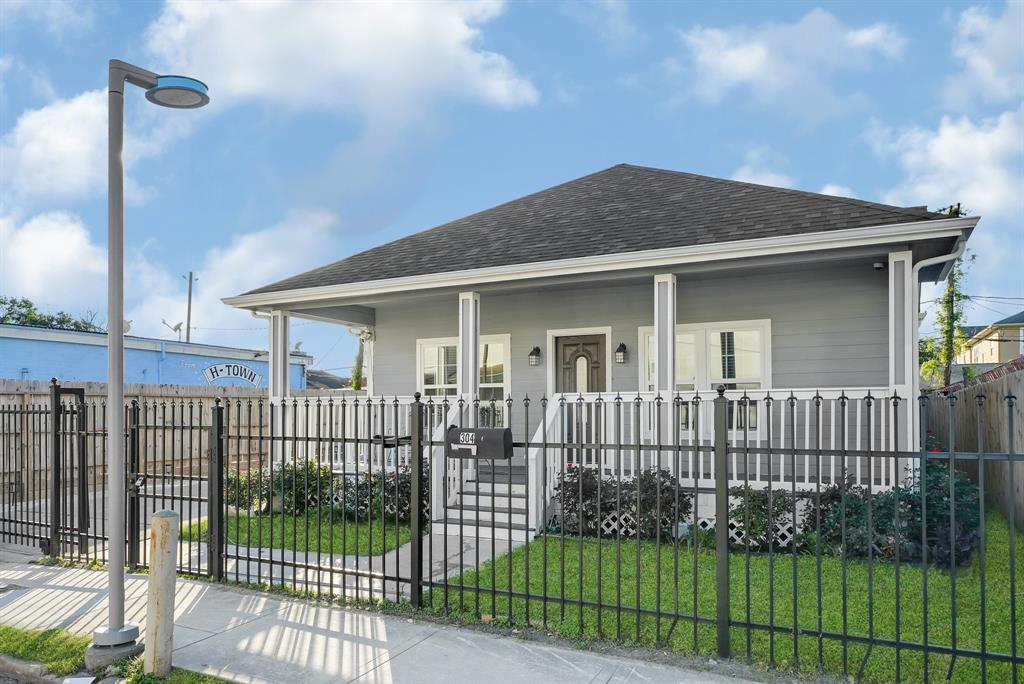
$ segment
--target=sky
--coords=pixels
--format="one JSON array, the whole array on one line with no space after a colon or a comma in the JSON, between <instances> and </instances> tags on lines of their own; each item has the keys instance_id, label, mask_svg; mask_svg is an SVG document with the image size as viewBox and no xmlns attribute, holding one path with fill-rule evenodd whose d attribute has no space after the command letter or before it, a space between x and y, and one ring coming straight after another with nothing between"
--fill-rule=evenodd
<instances>
[{"instance_id":1,"label":"sky","mask_svg":"<svg viewBox=\"0 0 1024 684\"><path fill-rule=\"evenodd\" d=\"M126 92L126 308L132 334L177 339L165 325L185 320L187 272L196 273L192 340L266 349L267 325L219 300L555 184L624 162L904 205L937 208L957 203L982 219L968 245L977 258L967 278L970 323L985 324L1024 307L1024 2L763 3L494 2L340 3L101 2L0 0L0 294L29 297L43 308L106 317L106 64L116 57L161 73L191 75L209 84L211 103L200 111L154 108L137 88ZM295 320L291 335L322 369L348 374L356 340L341 327Z\"/></svg>"}]
</instances>

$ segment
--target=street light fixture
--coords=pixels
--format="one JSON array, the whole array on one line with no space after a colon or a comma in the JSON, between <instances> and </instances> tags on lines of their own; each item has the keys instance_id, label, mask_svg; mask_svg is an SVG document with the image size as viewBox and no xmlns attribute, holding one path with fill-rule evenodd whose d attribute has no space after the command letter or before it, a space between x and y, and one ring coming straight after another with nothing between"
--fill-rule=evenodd
<instances>
[{"instance_id":1,"label":"street light fixture","mask_svg":"<svg viewBox=\"0 0 1024 684\"><path fill-rule=\"evenodd\" d=\"M146 98L158 105L174 108L198 108L209 102L206 85L194 79L178 76L162 76L119 60L109 60L108 125L108 390L107 394L108 418L107 448L108 470L107 484L109 501L108 511L109 549L108 564L108 624L93 632L93 643L87 655L97 662L110 662L126 653L137 652L138 626L124 622L125 510L126 480L125 476L124 375L124 176L123 158L124 120L124 91L126 83L146 89Z\"/></svg>"}]
</instances>

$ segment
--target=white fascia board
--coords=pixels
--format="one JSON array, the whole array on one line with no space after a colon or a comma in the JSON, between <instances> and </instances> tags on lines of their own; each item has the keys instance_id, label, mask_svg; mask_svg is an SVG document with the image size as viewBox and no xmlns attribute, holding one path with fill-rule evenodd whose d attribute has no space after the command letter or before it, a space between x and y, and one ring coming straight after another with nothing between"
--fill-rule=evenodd
<instances>
[{"instance_id":1,"label":"white fascia board","mask_svg":"<svg viewBox=\"0 0 1024 684\"><path fill-rule=\"evenodd\" d=\"M505 282L597 272L666 267L694 263L897 243L947 237L958 237L977 224L979 217L964 217L895 224L709 244L630 252L447 272L246 295L223 298L223 303L240 308L258 308L293 303L365 297L418 290L468 286L492 282Z\"/></svg>"},{"instance_id":2,"label":"white fascia board","mask_svg":"<svg viewBox=\"0 0 1024 684\"><path fill-rule=\"evenodd\" d=\"M267 352L263 350L251 350L210 345L125 336L124 341L125 348L152 351L161 351L161 344L164 352L243 360L266 360ZM13 326L0 326L0 338L18 339L107 347L107 334L54 329L36 328ZM307 354L291 352L290 362L306 366L312 364L312 357Z\"/></svg>"}]
</instances>

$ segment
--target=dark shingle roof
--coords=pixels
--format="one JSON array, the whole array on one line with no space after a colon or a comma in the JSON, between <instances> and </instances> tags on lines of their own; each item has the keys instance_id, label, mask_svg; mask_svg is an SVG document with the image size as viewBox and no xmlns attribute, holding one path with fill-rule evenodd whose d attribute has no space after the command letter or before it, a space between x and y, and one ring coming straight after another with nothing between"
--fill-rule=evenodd
<instances>
[{"instance_id":1,"label":"dark shingle roof","mask_svg":"<svg viewBox=\"0 0 1024 684\"><path fill-rule=\"evenodd\" d=\"M993 325L1001 325L1024 324L1024 309L1016 314L1010 316L1001 320L995 322Z\"/></svg>"},{"instance_id":2,"label":"dark shingle roof","mask_svg":"<svg viewBox=\"0 0 1024 684\"><path fill-rule=\"evenodd\" d=\"M987 328L989 326L980 325L982 326L963 326L963 331L966 339L970 339L979 333Z\"/></svg>"},{"instance_id":3,"label":"dark shingle roof","mask_svg":"<svg viewBox=\"0 0 1024 684\"><path fill-rule=\"evenodd\" d=\"M462 270L664 248L677 247L917 221L942 217L921 207L903 208L858 200L708 177L694 174L621 164L377 247L293 277L253 290L252 294Z\"/></svg>"}]
</instances>

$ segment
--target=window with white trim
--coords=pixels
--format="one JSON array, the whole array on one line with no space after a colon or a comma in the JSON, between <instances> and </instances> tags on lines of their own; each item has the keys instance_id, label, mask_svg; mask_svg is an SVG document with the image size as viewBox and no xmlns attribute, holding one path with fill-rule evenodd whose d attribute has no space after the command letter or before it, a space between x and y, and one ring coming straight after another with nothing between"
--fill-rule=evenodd
<instances>
[{"instance_id":1,"label":"window with white trim","mask_svg":"<svg viewBox=\"0 0 1024 684\"><path fill-rule=\"evenodd\" d=\"M771 387L770 319L678 325L676 332L676 390L681 392L704 391L723 385L728 389L765 389ZM656 348L653 327L639 329L641 356L641 386L648 391L654 390ZM727 420L729 429L757 428L757 401L750 401L746 411L737 411L735 404L730 402ZM693 428L691 412L685 404L680 412L680 428Z\"/></svg>"},{"instance_id":2,"label":"window with white trim","mask_svg":"<svg viewBox=\"0 0 1024 684\"><path fill-rule=\"evenodd\" d=\"M481 424L502 425L505 411L505 401L509 394L509 370L510 336L506 335L481 336L480 355L479 397L481 410ZM457 338L417 339L418 390L425 396L456 396L458 392L457 383Z\"/></svg>"},{"instance_id":3,"label":"window with white trim","mask_svg":"<svg viewBox=\"0 0 1024 684\"><path fill-rule=\"evenodd\" d=\"M762 389L771 387L770 320L759 320L677 325L676 334L676 391L706 391L723 384L729 389ZM641 370L641 387L652 392L655 386L654 371L656 352L653 327L640 328Z\"/></svg>"}]
</instances>

